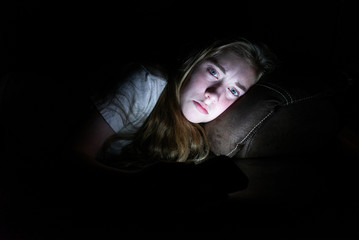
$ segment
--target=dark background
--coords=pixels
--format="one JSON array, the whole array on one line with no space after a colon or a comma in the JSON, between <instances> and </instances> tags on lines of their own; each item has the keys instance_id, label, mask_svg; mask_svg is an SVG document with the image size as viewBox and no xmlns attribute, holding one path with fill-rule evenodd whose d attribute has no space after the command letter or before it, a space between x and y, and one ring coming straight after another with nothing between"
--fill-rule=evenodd
<instances>
[{"instance_id":1,"label":"dark background","mask_svg":"<svg viewBox=\"0 0 359 240\"><path fill-rule=\"evenodd\" d=\"M358 112L356 94L359 63L357 59L359 48L358 18L355 1L181 1L167 1L153 2L143 1L110 1L86 2L64 1L18 1L0 8L1 28L0 71L3 76L16 72L14 80L9 85L1 106L1 129L2 151L11 156L3 159L6 164L1 173L1 191L3 197L0 202L9 209L1 220L0 231L9 230L14 233L35 229L39 232L51 227L64 229L76 227L77 220L72 219L71 209L60 203L74 201L66 188L72 183L65 166L58 152L65 147L65 142L78 127L75 119L87 111L80 107L86 102L87 93L103 83L107 78L89 79L87 73L99 70L106 66L116 67L128 62L147 60L172 65L183 52L201 42L224 37L244 37L266 43L277 55L280 61L280 69L290 78L291 74L298 76L316 75L335 76L339 72L347 73L354 88L339 102L344 114L341 122L349 125L349 133L356 124ZM329 226L337 226L344 217L350 228L355 223L357 207L349 208L337 218L316 206L309 210L319 215L318 219L306 219L306 215L302 215L303 226L321 226L324 230L328 226L317 222L326 218L325 214L337 220ZM279 214L276 219L287 216L271 208L262 207L253 214L253 222L257 221L256 216L267 215L261 226L271 225L271 214ZM207 228L223 229L215 222ZM290 228L291 224L280 218L281 223ZM245 213L252 216L251 211L258 207L252 207ZM96 223L92 222L88 228L96 228ZM352 190L348 185L340 191ZM79 190L74 187L70 192L75 193ZM81 228L86 229L86 223L80 224ZM329 187L328 194L336 190ZM339 208L346 204L342 201ZM238 224L245 223L244 218ZM341 170L347 170L344 165Z\"/></svg>"},{"instance_id":2,"label":"dark background","mask_svg":"<svg viewBox=\"0 0 359 240\"><path fill-rule=\"evenodd\" d=\"M69 1L55 3L42 1L17 1L16 7L2 8L2 22L6 23L2 31L2 72L11 71L68 71L93 70L106 63L126 61L130 59L148 58L166 62L171 61L188 46L196 42L212 38L231 37L245 37L267 43L285 64L291 66L296 73L304 72L307 67L324 67L324 71L330 71L331 66L342 67L357 63L358 44L357 15L353 1L224 1L218 2L198 1L139 1L117 2L111 1L85 2Z\"/></svg>"}]
</instances>

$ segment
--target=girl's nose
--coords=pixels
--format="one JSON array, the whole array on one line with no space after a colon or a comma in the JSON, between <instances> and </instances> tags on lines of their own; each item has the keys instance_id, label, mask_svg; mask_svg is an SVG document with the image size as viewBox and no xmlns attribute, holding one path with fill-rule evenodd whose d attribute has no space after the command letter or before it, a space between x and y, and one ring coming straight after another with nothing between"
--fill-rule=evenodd
<instances>
[{"instance_id":1,"label":"girl's nose","mask_svg":"<svg viewBox=\"0 0 359 240\"><path fill-rule=\"evenodd\" d=\"M207 88L207 90L205 92L205 102L207 105L215 103L217 103L219 99L219 87L209 87L211 88Z\"/></svg>"}]
</instances>

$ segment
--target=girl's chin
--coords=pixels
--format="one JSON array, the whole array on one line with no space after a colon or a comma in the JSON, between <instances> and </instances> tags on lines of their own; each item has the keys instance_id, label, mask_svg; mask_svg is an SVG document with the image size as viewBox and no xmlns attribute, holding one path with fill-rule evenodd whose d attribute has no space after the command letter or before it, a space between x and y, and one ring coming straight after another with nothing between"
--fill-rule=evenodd
<instances>
[{"instance_id":1,"label":"girl's chin","mask_svg":"<svg viewBox=\"0 0 359 240\"><path fill-rule=\"evenodd\" d=\"M202 118L203 119L201 119L197 117L197 118L194 116L188 116L188 118L185 114L185 117L189 122L194 123L200 124L201 123L206 123L210 121L211 120L206 120Z\"/></svg>"},{"instance_id":2,"label":"girl's chin","mask_svg":"<svg viewBox=\"0 0 359 240\"><path fill-rule=\"evenodd\" d=\"M203 121L199 119L192 115L186 115L184 114L185 117L189 122L194 123L199 123L203 122Z\"/></svg>"}]
</instances>

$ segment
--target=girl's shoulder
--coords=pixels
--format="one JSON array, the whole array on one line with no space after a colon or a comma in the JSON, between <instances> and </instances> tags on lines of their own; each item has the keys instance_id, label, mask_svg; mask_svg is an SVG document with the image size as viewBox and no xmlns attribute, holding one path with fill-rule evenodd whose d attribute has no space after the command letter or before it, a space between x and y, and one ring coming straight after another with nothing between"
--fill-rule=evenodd
<instances>
[{"instance_id":1,"label":"girl's shoulder","mask_svg":"<svg viewBox=\"0 0 359 240\"><path fill-rule=\"evenodd\" d=\"M126 64L118 64L108 67L96 75L97 76L102 79L103 85L98 87L99 92L95 92L92 97L95 100L99 102L107 102L117 96L118 94L123 95L134 95L141 91L147 92L156 90L160 91L164 88L167 83L167 76L166 74L159 65L138 63L130 63Z\"/></svg>"},{"instance_id":2,"label":"girl's shoulder","mask_svg":"<svg viewBox=\"0 0 359 240\"><path fill-rule=\"evenodd\" d=\"M156 77L157 77L163 80L167 80L168 76L168 74L164 67L158 64L140 64L140 67L150 75Z\"/></svg>"},{"instance_id":3,"label":"girl's shoulder","mask_svg":"<svg viewBox=\"0 0 359 240\"><path fill-rule=\"evenodd\" d=\"M123 82L123 85L128 85L137 86L138 88L145 87L143 88L149 87L147 88L157 87L161 88L165 85L167 84L167 76L164 71L161 70L161 68L156 66L143 64L136 64L131 66L121 79L125 82ZM120 86L122 85L121 83Z\"/></svg>"},{"instance_id":4,"label":"girl's shoulder","mask_svg":"<svg viewBox=\"0 0 359 240\"><path fill-rule=\"evenodd\" d=\"M117 87L121 88L122 87L128 85L133 85L137 86L142 85L149 85L153 86L157 85L161 86L166 85L167 81L167 75L161 66L158 65L137 63L133 63L124 67L120 76L117 77Z\"/></svg>"}]
</instances>

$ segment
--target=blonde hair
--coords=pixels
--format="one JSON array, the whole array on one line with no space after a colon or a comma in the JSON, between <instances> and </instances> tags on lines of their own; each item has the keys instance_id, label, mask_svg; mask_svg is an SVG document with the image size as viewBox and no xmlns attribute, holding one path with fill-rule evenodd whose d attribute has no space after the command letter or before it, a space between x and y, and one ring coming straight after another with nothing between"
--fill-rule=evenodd
<instances>
[{"instance_id":1,"label":"blonde hair","mask_svg":"<svg viewBox=\"0 0 359 240\"><path fill-rule=\"evenodd\" d=\"M139 167L147 165L157 161L180 162L192 162L197 163L201 162L207 158L210 151L208 141L203 127L199 124L189 122L183 115L180 106L180 95L182 87L188 80L196 66L207 59L212 58L227 51L232 51L251 65L256 72L259 79L266 72L272 68L273 62L269 56L269 51L266 47L262 48L243 39L226 43L220 42L216 42L208 47L190 56L178 70L176 74L169 78L166 86L159 98L152 112L134 136L131 144L124 148L121 159L119 159L124 167L135 166Z\"/></svg>"}]
</instances>

